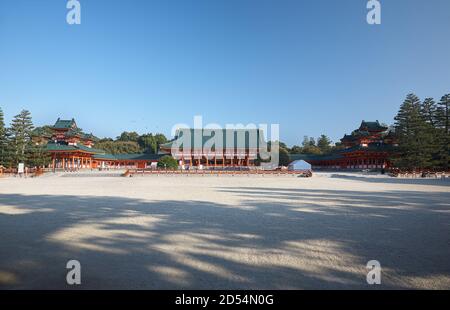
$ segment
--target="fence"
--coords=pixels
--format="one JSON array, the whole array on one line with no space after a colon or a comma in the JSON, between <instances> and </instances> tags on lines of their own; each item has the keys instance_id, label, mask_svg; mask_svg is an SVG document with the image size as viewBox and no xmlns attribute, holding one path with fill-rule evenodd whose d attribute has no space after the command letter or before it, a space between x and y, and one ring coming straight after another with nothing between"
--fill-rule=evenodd
<instances>
[{"instance_id":1,"label":"fence","mask_svg":"<svg viewBox=\"0 0 450 310\"><path fill-rule=\"evenodd\" d=\"M301 171L279 170L258 170L254 169L250 170L227 170L229 169L221 170L188 170L172 169L174 170L166 169L128 169L122 176L145 175L195 175L199 176L214 175L218 176L223 175L249 175L262 175L260 176L269 175L273 176L292 175L298 175L308 177L312 177L312 172L308 170Z\"/></svg>"}]
</instances>

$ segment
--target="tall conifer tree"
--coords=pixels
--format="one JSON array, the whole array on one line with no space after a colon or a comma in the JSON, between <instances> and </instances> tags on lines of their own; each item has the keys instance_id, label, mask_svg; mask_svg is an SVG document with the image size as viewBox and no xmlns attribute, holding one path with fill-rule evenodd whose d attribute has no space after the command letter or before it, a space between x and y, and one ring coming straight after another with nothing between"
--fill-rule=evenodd
<instances>
[{"instance_id":1,"label":"tall conifer tree","mask_svg":"<svg viewBox=\"0 0 450 310\"><path fill-rule=\"evenodd\" d=\"M14 159L15 164L26 161L26 155L25 153L27 148L31 143L31 137L32 131L34 127L32 122L31 113L26 110L22 110L19 114L15 116L11 124L11 129L10 127L11 135L11 141Z\"/></svg>"},{"instance_id":2,"label":"tall conifer tree","mask_svg":"<svg viewBox=\"0 0 450 310\"><path fill-rule=\"evenodd\" d=\"M8 148L7 134L4 121L4 115L2 110L0 106L0 165L6 166L7 160L7 146Z\"/></svg>"},{"instance_id":3,"label":"tall conifer tree","mask_svg":"<svg viewBox=\"0 0 450 310\"><path fill-rule=\"evenodd\" d=\"M437 105L437 113L436 111L437 118L437 122L436 127L438 128L439 134L438 133L440 147L439 152L439 160L441 168L446 169L450 168L450 123L449 119L450 115L450 94L445 94L441 99Z\"/></svg>"},{"instance_id":4,"label":"tall conifer tree","mask_svg":"<svg viewBox=\"0 0 450 310\"><path fill-rule=\"evenodd\" d=\"M394 164L399 167L408 169L429 168L433 166L432 155L433 151L432 142L432 137L427 124L421 113L421 103L419 98L414 94L408 94L399 111L395 119L395 127L399 142L399 155L393 159Z\"/></svg>"}]
</instances>

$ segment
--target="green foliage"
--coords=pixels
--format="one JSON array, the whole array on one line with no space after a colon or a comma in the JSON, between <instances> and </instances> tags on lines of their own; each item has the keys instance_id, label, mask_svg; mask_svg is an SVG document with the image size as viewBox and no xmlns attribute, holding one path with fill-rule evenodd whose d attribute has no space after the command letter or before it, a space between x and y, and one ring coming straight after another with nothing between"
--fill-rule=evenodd
<instances>
[{"instance_id":1,"label":"green foliage","mask_svg":"<svg viewBox=\"0 0 450 310\"><path fill-rule=\"evenodd\" d=\"M158 153L160 145L167 142L167 138L162 134L158 134L154 135L150 133L148 134L144 134L139 136L136 132L124 132L115 140L108 138L100 139L95 145L96 148L104 150L109 153L114 154L146 153L154 154Z\"/></svg>"},{"instance_id":2,"label":"green foliage","mask_svg":"<svg viewBox=\"0 0 450 310\"><path fill-rule=\"evenodd\" d=\"M105 142L100 142L95 145L95 148L101 149L107 152L107 153L116 154L127 154L138 153L142 152L137 142L129 141L103 141Z\"/></svg>"},{"instance_id":3,"label":"green foliage","mask_svg":"<svg viewBox=\"0 0 450 310\"><path fill-rule=\"evenodd\" d=\"M419 99L413 94L409 94L400 109L395 119L396 121L395 127L399 145L398 152L392 160L396 167L408 169L425 168L444 169L448 169L450 156L449 111L450 95L444 95L437 104L432 98L427 98L421 103Z\"/></svg>"},{"instance_id":4,"label":"green foliage","mask_svg":"<svg viewBox=\"0 0 450 310\"><path fill-rule=\"evenodd\" d=\"M439 166L445 170L450 168L450 123L449 119L450 113L450 94L445 94L441 99L437 105L436 112L436 133L438 141L439 147L438 154Z\"/></svg>"},{"instance_id":5,"label":"green foliage","mask_svg":"<svg viewBox=\"0 0 450 310\"><path fill-rule=\"evenodd\" d=\"M22 110L18 115L16 115L12 121L10 130L11 134L11 145L13 161L16 166L19 162L26 162L26 156L25 151L27 147L31 142L31 136L33 128L34 129L30 112L26 110Z\"/></svg>"},{"instance_id":6,"label":"green foliage","mask_svg":"<svg viewBox=\"0 0 450 310\"><path fill-rule=\"evenodd\" d=\"M330 151L331 149L331 141L326 135L322 134L318 139L317 142L317 146L320 150L322 153L326 153Z\"/></svg>"},{"instance_id":7,"label":"green foliage","mask_svg":"<svg viewBox=\"0 0 450 310\"><path fill-rule=\"evenodd\" d=\"M425 98L420 108L420 112L424 120L433 127L435 126L436 118L437 107L435 102L433 98Z\"/></svg>"},{"instance_id":8,"label":"green foliage","mask_svg":"<svg viewBox=\"0 0 450 310\"><path fill-rule=\"evenodd\" d=\"M0 107L0 165L7 167L9 155L8 146L8 142L7 131L5 127L4 119L4 115L2 110Z\"/></svg>"},{"instance_id":9,"label":"green foliage","mask_svg":"<svg viewBox=\"0 0 450 310\"><path fill-rule=\"evenodd\" d=\"M124 131L126 132L122 132L122 134L115 140L126 142L130 141L134 142L138 142L139 136L139 134L135 132L130 132Z\"/></svg>"},{"instance_id":10,"label":"green foliage","mask_svg":"<svg viewBox=\"0 0 450 310\"><path fill-rule=\"evenodd\" d=\"M305 147L309 147L316 146L316 143L314 138L312 137L304 136L303 143L302 141L302 145L305 149Z\"/></svg>"},{"instance_id":11,"label":"green foliage","mask_svg":"<svg viewBox=\"0 0 450 310\"><path fill-rule=\"evenodd\" d=\"M49 164L51 160L49 154L45 151L44 146L34 144L32 141L32 137L37 137L50 134L49 126L34 128L30 112L26 110L22 110L19 114L15 116L11 123L11 128L5 128L3 116L3 113L0 108L0 165L7 167L17 167L18 162L22 162L29 167L41 167Z\"/></svg>"},{"instance_id":12,"label":"green foliage","mask_svg":"<svg viewBox=\"0 0 450 310\"><path fill-rule=\"evenodd\" d=\"M26 152L26 165L30 167L43 167L49 165L51 161L51 157L49 153L45 151L45 147L41 145L36 145L32 144L27 147Z\"/></svg>"},{"instance_id":13,"label":"green foliage","mask_svg":"<svg viewBox=\"0 0 450 310\"><path fill-rule=\"evenodd\" d=\"M153 154L157 153L158 146L156 140L154 136L150 133L151 134L145 134L140 136L138 140L138 143L141 149L143 149L145 153L148 153Z\"/></svg>"},{"instance_id":14,"label":"green foliage","mask_svg":"<svg viewBox=\"0 0 450 310\"><path fill-rule=\"evenodd\" d=\"M46 125L45 126L37 127L33 129L31 135L34 137L51 137L53 133L53 129L52 126Z\"/></svg>"},{"instance_id":15,"label":"green foliage","mask_svg":"<svg viewBox=\"0 0 450 310\"><path fill-rule=\"evenodd\" d=\"M301 154L302 152L302 147L295 145L290 149L290 154Z\"/></svg>"},{"instance_id":16,"label":"green foliage","mask_svg":"<svg viewBox=\"0 0 450 310\"><path fill-rule=\"evenodd\" d=\"M177 160L172 157L173 156L166 155L162 157L161 157L156 165L160 168L172 169L176 169L178 168L178 164Z\"/></svg>"},{"instance_id":17,"label":"green foliage","mask_svg":"<svg viewBox=\"0 0 450 310\"><path fill-rule=\"evenodd\" d=\"M394 165L400 168L412 169L423 168L431 168L433 165L433 157L434 145L433 136L431 130L431 125L427 123L426 118L423 114L424 109L418 97L413 94L408 94L395 119L395 128L399 141L399 154L392 159Z\"/></svg>"},{"instance_id":18,"label":"green foliage","mask_svg":"<svg viewBox=\"0 0 450 310\"><path fill-rule=\"evenodd\" d=\"M289 154L288 150L286 148L282 147L280 147L279 150L279 165L282 166L288 166L290 161Z\"/></svg>"},{"instance_id":19,"label":"green foliage","mask_svg":"<svg viewBox=\"0 0 450 310\"><path fill-rule=\"evenodd\" d=\"M158 153L161 144L163 144L167 142L167 138L162 134L158 134L154 135L150 133L149 134L145 134L140 136L138 139L138 143L141 148L145 153L156 154Z\"/></svg>"}]
</instances>

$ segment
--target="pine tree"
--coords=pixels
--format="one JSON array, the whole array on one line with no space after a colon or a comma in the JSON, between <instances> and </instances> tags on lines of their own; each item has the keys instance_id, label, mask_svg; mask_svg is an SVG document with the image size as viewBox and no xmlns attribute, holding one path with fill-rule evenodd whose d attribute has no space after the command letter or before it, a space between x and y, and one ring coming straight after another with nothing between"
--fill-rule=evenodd
<instances>
[{"instance_id":1,"label":"pine tree","mask_svg":"<svg viewBox=\"0 0 450 310\"><path fill-rule=\"evenodd\" d=\"M438 104L437 111L438 126L444 129L445 134L450 134L450 129L449 116L450 110L449 112L450 106L450 94L447 94L443 96Z\"/></svg>"},{"instance_id":2,"label":"pine tree","mask_svg":"<svg viewBox=\"0 0 450 310\"><path fill-rule=\"evenodd\" d=\"M446 170L450 167L450 129L449 116L450 94L445 94L437 105L438 105L436 113L437 117L436 126L438 130L439 148L439 163L440 167Z\"/></svg>"},{"instance_id":3,"label":"pine tree","mask_svg":"<svg viewBox=\"0 0 450 310\"><path fill-rule=\"evenodd\" d=\"M326 135L322 134L317 140L317 145L323 153L326 153L330 151L331 147L331 141Z\"/></svg>"},{"instance_id":4,"label":"pine tree","mask_svg":"<svg viewBox=\"0 0 450 310\"><path fill-rule=\"evenodd\" d=\"M432 159L431 166L435 169L439 164L440 142L439 135L439 131L437 127L438 120L437 107L436 103L433 98L426 98L421 105L420 109L420 113L422 118L425 122L424 131L427 136L427 144L432 155Z\"/></svg>"},{"instance_id":5,"label":"pine tree","mask_svg":"<svg viewBox=\"0 0 450 310\"><path fill-rule=\"evenodd\" d=\"M437 119L437 107L436 103L433 98L425 98L422 104L421 105L421 115L426 119L424 120L432 126L435 127Z\"/></svg>"},{"instance_id":6,"label":"pine tree","mask_svg":"<svg viewBox=\"0 0 450 310\"><path fill-rule=\"evenodd\" d=\"M51 163L51 157L49 153L45 151L45 146L43 145L37 145L32 143L28 145L27 144L26 153L26 162L29 167L43 167Z\"/></svg>"},{"instance_id":7,"label":"pine tree","mask_svg":"<svg viewBox=\"0 0 450 310\"><path fill-rule=\"evenodd\" d=\"M32 122L31 113L26 110L22 110L19 114L15 116L11 124L11 129L10 127L11 135L11 144L13 152L14 160L13 159L15 166L20 162L26 161L26 152L27 146L31 145L31 137L32 131L34 127Z\"/></svg>"},{"instance_id":8,"label":"pine tree","mask_svg":"<svg viewBox=\"0 0 450 310\"><path fill-rule=\"evenodd\" d=\"M7 132L5 126L4 119L4 115L2 110L0 107L0 165L5 166L6 166L7 160L7 155L8 151L7 146L8 148Z\"/></svg>"},{"instance_id":9,"label":"pine tree","mask_svg":"<svg viewBox=\"0 0 450 310\"><path fill-rule=\"evenodd\" d=\"M2 158L3 162L2 165L5 167L10 168L15 167L15 158L13 149L13 145L11 137L12 136L10 128L6 128L5 130L5 134L3 144Z\"/></svg>"},{"instance_id":10,"label":"pine tree","mask_svg":"<svg viewBox=\"0 0 450 310\"><path fill-rule=\"evenodd\" d=\"M432 158L433 148L432 137L430 133L428 125L423 117L421 113L421 103L419 98L413 94L408 94L399 111L395 119L395 127L399 142L398 155L393 160L393 164L401 168L413 169L422 168L429 168L433 166L433 156Z\"/></svg>"}]
</instances>

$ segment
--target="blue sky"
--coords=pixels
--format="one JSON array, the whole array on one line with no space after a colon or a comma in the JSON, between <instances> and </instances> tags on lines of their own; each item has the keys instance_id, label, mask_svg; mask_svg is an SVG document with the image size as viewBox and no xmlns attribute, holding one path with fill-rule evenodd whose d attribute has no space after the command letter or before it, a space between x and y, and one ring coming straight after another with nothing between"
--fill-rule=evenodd
<instances>
[{"instance_id":1,"label":"blue sky","mask_svg":"<svg viewBox=\"0 0 450 310\"><path fill-rule=\"evenodd\" d=\"M437 98L450 91L450 0L382 0L382 25L372 26L366 23L366 0L297 0L293 1L279 0L80 0L82 7L82 25L71 26L66 23L66 0L0 0L0 104L8 121L23 108L30 110L36 125L51 124L59 117L76 119L80 127L99 136L115 137L123 131L158 132L168 134L175 123L192 124L194 115L202 115L205 123L279 123L281 139L291 145L301 143L304 135L317 136L324 132L335 141L358 126L362 119L392 123L399 106L408 92L415 92L421 99L428 96Z\"/></svg>"}]
</instances>

